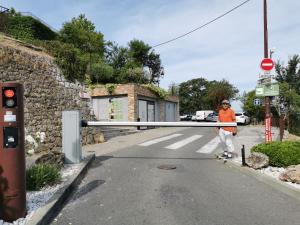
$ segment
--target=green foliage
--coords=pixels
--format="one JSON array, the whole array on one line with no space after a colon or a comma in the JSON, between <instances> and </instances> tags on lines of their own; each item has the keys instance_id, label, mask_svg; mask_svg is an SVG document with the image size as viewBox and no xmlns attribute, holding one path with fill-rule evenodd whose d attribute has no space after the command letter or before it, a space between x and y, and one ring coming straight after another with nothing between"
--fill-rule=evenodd
<instances>
[{"instance_id":1,"label":"green foliage","mask_svg":"<svg viewBox=\"0 0 300 225\"><path fill-rule=\"evenodd\" d=\"M92 65L89 72L90 78L92 83L106 83L113 82L114 80L113 73L114 75L114 69L109 65L105 64L101 62L102 63L98 63L92 64Z\"/></svg>"},{"instance_id":2,"label":"green foliage","mask_svg":"<svg viewBox=\"0 0 300 225\"><path fill-rule=\"evenodd\" d=\"M27 190L33 191L37 191L48 185L53 185L57 183L61 180L61 176L58 167L54 165L48 164L38 164L33 166L26 171L26 185Z\"/></svg>"},{"instance_id":3,"label":"green foliage","mask_svg":"<svg viewBox=\"0 0 300 225\"><path fill-rule=\"evenodd\" d=\"M217 110L222 100L226 98L227 99L234 97L238 90L226 80L218 81L208 81L203 78L197 78L184 82L179 85L180 111L180 113L193 113L199 110Z\"/></svg>"},{"instance_id":4,"label":"green foliage","mask_svg":"<svg viewBox=\"0 0 300 225\"><path fill-rule=\"evenodd\" d=\"M250 150L253 152L260 152L265 154L269 157L270 163L271 166L282 167L287 167L287 166L300 164L300 142L290 141L285 141L283 142L274 142L259 144L255 146Z\"/></svg>"},{"instance_id":5,"label":"green foliage","mask_svg":"<svg viewBox=\"0 0 300 225\"><path fill-rule=\"evenodd\" d=\"M59 41L35 41L34 43L45 48L47 52L51 55L55 57L55 60L58 65L61 69L66 79L72 81L78 80L79 81L84 81L87 68L87 60L81 53L79 49L75 48L72 44L64 43L63 43Z\"/></svg>"},{"instance_id":6,"label":"green foliage","mask_svg":"<svg viewBox=\"0 0 300 225\"><path fill-rule=\"evenodd\" d=\"M128 43L128 48L120 47L110 42L106 44L105 51L105 61L114 68L115 72L114 71L115 80L119 83L158 83L161 77L163 76L161 63L160 56L153 51L150 46L139 40L133 40Z\"/></svg>"},{"instance_id":7,"label":"green foliage","mask_svg":"<svg viewBox=\"0 0 300 225\"><path fill-rule=\"evenodd\" d=\"M104 42L103 33L96 31L95 25L82 14L77 17L72 18L72 20L64 23L58 35L38 21L31 17L23 16L12 9L9 15L9 34L17 38L45 48L48 53L54 57L56 62L62 71L66 79L73 81L77 80L90 85L98 83L137 83L141 84L152 83L158 83L163 74L163 68L161 64L160 56L154 52L149 45L140 40L133 40L129 42L127 47L121 47L111 42Z\"/></svg>"},{"instance_id":8,"label":"green foliage","mask_svg":"<svg viewBox=\"0 0 300 225\"><path fill-rule=\"evenodd\" d=\"M249 115L250 115L250 117L258 119L256 120L258 121L262 121L264 118L264 114L265 114L263 106L258 106L254 105L254 99L258 98L262 100L264 98L262 97L256 97L255 92L255 90L254 90L247 93L243 96L244 100L243 110Z\"/></svg>"},{"instance_id":9,"label":"green foliage","mask_svg":"<svg viewBox=\"0 0 300 225\"><path fill-rule=\"evenodd\" d=\"M165 99L168 95L168 92L161 88L152 84L143 84L145 85L141 85L147 88L154 93L161 99Z\"/></svg>"},{"instance_id":10,"label":"green foliage","mask_svg":"<svg viewBox=\"0 0 300 225\"><path fill-rule=\"evenodd\" d=\"M13 11L9 14L8 19L8 26L7 33L17 39L25 40L35 40L33 39L42 40L52 40L56 39L57 35L56 33L46 26L39 21L29 16L23 16L20 14Z\"/></svg>"},{"instance_id":11,"label":"green foliage","mask_svg":"<svg viewBox=\"0 0 300 225\"><path fill-rule=\"evenodd\" d=\"M117 86L116 84L106 84L105 87L110 95L113 94L113 93Z\"/></svg>"},{"instance_id":12,"label":"green foliage","mask_svg":"<svg viewBox=\"0 0 300 225\"><path fill-rule=\"evenodd\" d=\"M173 81L169 86L168 91L169 95L174 96L179 96L179 85L176 85Z\"/></svg>"},{"instance_id":13,"label":"green foliage","mask_svg":"<svg viewBox=\"0 0 300 225\"><path fill-rule=\"evenodd\" d=\"M104 46L103 36L100 32L96 32L94 24L86 18L84 14L80 14L78 17L74 18L69 22L64 23L62 28L60 31L60 40L67 43L73 44L76 48L80 49L83 53L96 53L96 57L98 55L103 56Z\"/></svg>"},{"instance_id":14,"label":"green foliage","mask_svg":"<svg viewBox=\"0 0 300 225\"><path fill-rule=\"evenodd\" d=\"M138 40L131 40L128 45L129 47L128 54L131 59L139 65L141 65L143 66L147 64L149 57L149 52L151 48L150 46L146 44L142 41Z\"/></svg>"},{"instance_id":15,"label":"green foliage","mask_svg":"<svg viewBox=\"0 0 300 225\"><path fill-rule=\"evenodd\" d=\"M280 62L277 62L276 67L277 79L280 84L280 96L281 102L285 107L285 114L287 125L288 130L292 133L297 134L295 135L300 135L300 126L299 128L300 120L300 57L297 55L293 55L288 62L287 66Z\"/></svg>"},{"instance_id":16,"label":"green foliage","mask_svg":"<svg viewBox=\"0 0 300 225\"><path fill-rule=\"evenodd\" d=\"M207 97L207 89L209 81L203 78L199 78L195 79L189 80L180 84L179 85L179 94L180 108L180 112L181 114L186 113L193 113L197 111L197 110L201 110L210 109L210 106Z\"/></svg>"},{"instance_id":17,"label":"green foliage","mask_svg":"<svg viewBox=\"0 0 300 225\"><path fill-rule=\"evenodd\" d=\"M218 81L211 81L208 86L207 97L208 100L212 108L210 109L218 110L222 100L225 99L230 99L232 98L238 93L238 89L228 82L229 81L222 79L224 80Z\"/></svg>"}]
</instances>

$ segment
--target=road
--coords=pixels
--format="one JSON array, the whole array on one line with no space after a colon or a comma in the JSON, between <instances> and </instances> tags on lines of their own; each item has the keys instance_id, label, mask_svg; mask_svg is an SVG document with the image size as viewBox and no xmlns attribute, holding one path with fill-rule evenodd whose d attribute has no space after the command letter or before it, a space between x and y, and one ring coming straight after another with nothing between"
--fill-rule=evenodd
<instances>
[{"instance_id":1,"label":"road","mask_svg":"<svg viewBox=\"0 0 300 225\"><path fill-rule=\"evenodd\" d=\"M95 225L205 225L295 225L300 223L300 202L245 174L215 159L207 146L203 148L209 142L213 145L215 135L211 128L198 129L194 128L189 128L171 134L163 135L159 138L155 138L152 142L143 142L106 155L97 157L86 177L60 213L51 224ZM162 170L157 167L161 165L171 165L176 166L175 170Z\"/></svg>"}]
</instances>

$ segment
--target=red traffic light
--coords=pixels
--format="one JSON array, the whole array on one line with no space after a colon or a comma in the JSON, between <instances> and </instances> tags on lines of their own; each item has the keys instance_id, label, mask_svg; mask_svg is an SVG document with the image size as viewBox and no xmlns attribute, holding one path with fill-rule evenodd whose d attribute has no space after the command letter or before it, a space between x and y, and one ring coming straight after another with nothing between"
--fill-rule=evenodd
<instances>
[{"instance_id":1,"label":"red traffic light","mask_svg":"<svg viewBox=\"0 0 300 225\"><path fill-rule=\"evenodd\" d=\"M15 93L15 91L11 89L6 89L4 92L4 96L8 98L10 98L14 97Z\"/></svg>"}]
</instances>

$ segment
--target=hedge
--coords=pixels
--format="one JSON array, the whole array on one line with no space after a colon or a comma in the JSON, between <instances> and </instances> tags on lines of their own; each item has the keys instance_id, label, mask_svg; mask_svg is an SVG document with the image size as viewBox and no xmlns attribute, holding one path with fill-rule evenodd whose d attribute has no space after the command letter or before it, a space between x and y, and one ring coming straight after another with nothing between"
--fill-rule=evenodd
<instances>
[{"instance_id":1,"label":"hedge","mask_svg":"<svg viewBox=\"0 0 300 225\"><path fill-rule=\"evenodd\" d=\"M269 158L270 164L271 166L280 167L287 167L287 166L300 164L300 142L294 141L288 141L280 142L274 141L274 142L259 144L255 146L251 149L251 152L260 152L266 154Z\"/></svg>"}]
</instances>

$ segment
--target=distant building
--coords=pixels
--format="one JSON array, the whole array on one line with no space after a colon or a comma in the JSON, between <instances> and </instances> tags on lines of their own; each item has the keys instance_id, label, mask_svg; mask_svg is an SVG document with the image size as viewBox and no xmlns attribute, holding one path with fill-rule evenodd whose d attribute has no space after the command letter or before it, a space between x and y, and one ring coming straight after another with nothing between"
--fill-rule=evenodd
<instances>
[{"instance_id":1,"label":"distant building","mask_svg":"<svg viewBox=\"0 0 300 225\"><path fill-rule=\"evenodd\" d=\"M100 121L137 121L138 117L143 122L165 121L170 122L175 121L179 121L179 99L175 96L169 96L165 99L161 99L154 93L147 88L136 84L118 84L110 95L105 86L96 88L91 91L92 103L95 116Z\"/></svg>"}]
</instances>

